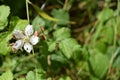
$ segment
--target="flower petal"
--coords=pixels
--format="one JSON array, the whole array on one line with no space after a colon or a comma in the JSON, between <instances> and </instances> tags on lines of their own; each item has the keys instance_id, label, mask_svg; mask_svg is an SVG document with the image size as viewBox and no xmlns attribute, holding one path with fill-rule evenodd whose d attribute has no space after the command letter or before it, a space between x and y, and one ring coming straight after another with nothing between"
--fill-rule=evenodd
<instances>
[{"instance_id":1,"label":"flower petal","mask_svg":"<svg viewBox=\"0 0 120 80\"><path fill-rule=\"evenodd\" d=\"M36 45L38 43L39 39L40 38L34 35L30 38L30 42L32 45Z\"/></svg>"},{"instance_id":2,"label":"flower petal","mask_svg":"<svg viewBox=\"0 0 120 80\"><path fill-rule=\"evenodd\" d=\"M32 35L33 33L33 26L31 25L27 25L27 27L25 29L25 35L28 36Z\"/></svg>"},{"instance_id":3,"label":"flower petal","mask_svg":"<svg viewBox=\"0 0 120 80\"><path fill-rule=\"evenodd\" d=\"M14 30L13 34L15 37L15 38L19 39L24 37L24 33L23 35L22 31L18 30Z\"/></svg>"},{"instance_id":4,"label":"flower petal","mask_svg":"<svg viewBox=\"0 0 120 80\"><path fill-rule=\"evenodd\" d=\"M33 47L30 43L25 43L24 46L25 51L29 53L32 51Z\"/></svg>"},{"instance_id":5,"label":"flower petal","mask_svg":"<svg viewBox=\"0 0 120 80\"><path fill-rule=\"evenodd\" d=\"M21 40L17 40L13 46L11 47L16 50L17 50L21 48L22 48L24 42Z\"/></svg>"}]
</instances>

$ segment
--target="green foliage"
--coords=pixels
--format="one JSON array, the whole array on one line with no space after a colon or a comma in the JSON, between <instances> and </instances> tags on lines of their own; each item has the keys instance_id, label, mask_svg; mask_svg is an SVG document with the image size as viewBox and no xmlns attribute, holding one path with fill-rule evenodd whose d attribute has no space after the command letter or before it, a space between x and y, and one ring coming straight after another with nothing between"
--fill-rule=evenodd
<instances>
[{"instance_id":1,"label":"green foliage","mask_svg":"<svg viewBox=\"0 0 120 80\"><path fill-rule=\"evenodd\" d=\"M9 45L9 41L12 37L12 34L8 32L3 32L5 33L1 33L0 35L2 38L0 40L0 46L1 44L0 49L0 54L6 55L7 54L10 52L10 47L7 45Z\"/></svg>"},{"instance_id":2,"label":"green foliage","mask_svg":"<svg viewBox=\"0 0 120 80\"><path fill-rule=\"evenodd\" d=\"M53 33L53 38L56 40L52 40L49 42L48 43L49 46L48 49L50 52L54 51L56 46L60 44L58 43L61 43L61 40L63 40L67 38L70 38L71 34L69 33L71 32L69 28L64 28L66 27L58 29Z\"/></svg>"},{"instance_id":3,"label":"green foliage","mask_svg":"<svg viewBox=\"0 0 120 80\"><path fill-rule=\"evenodd\" d=\"M108 20L114 16L113 14L114 14L112 9L109 9L107 6L104 10L99 13L98 18L99 21L104 22L107 20Z\"/></svg>"},{"instance_id":4,"label":"green foliage","mask_svg":"<svg viewBox=\"0 0 120 80\"><path fill-rule=\"evenodd\" d=\"M109 65L109 60L107 56L103 54L99 53L95 54L92 54L89 59L89 64L91 71L92 73L93 71L93 74L97 77L101 79L102 78L103 78L106 72Z\"/></svg>"},{"instance_id":5,"label":"green foliage","mask_svg":"<svg viewBox=\"0 0 120 80\"><path fill-rule=\"evenodd\" d=\"M8 19L7 19L10 13L10 8L8 6L2 5L0 7L0 30L2 30L6 27L8 23Z\"/></svg>"},{"instance_id":6,"label":"green foliage","mask_svg":"<svg viewBox=\"0 0 120 80\"><path fill-rule=\"evenodd\" d=\"M69 76L64 76L59 79L60 80L71 80Z\"/></svg>"},{"instance_id":7,"label":"green foliage","mask_svg":"<svg viewBox=\"0 0 120 80\"><path fill-rule=\"evenodd\" d=\"M60 62L63 63L67 63L67 59L62 55L63 54L59 52L56 54L52 54L51 56L51 60L54 61Z\"/></svg>"},{"instance_id":8,"label":"green foliage","mask_svg":"<svg viewBox=\"0 0 120 80\"><path fill-rule=\"evenodd\" d=\"M58 9L60 10L54 9L53 9L51 14L57 19L58 19L57 24L62 24L63 25L68 23L69 21L69 15L67 11L63 9Z\"/></svg>"},{"instance_id":9,"label":"green foliage","mask_svg":"<svg viewBox=\"0 0 120 80\"><path fill-rule=\"evenodd\" d=\"M71 32L69 28L59 28L61 29L57 29L53 34L53 37L57 40L62 40L70 37L71 36L70 32Z\"/></svg>"},{"instance_id":10,"label":"green foliage","mask_svg":"<svg viewBox=\"0 0 120 80\"><path fill-rule=\"evenodd\" d=\"M45 79L43 78L45 74L45 73L46 72L40 69L36 69L38 70L35 70L35 72L31 71L28 72L26 78L26 80L34 80Z\"/></svg>"},{"instance_id":11,"label":"green foliage","mask_svg":"<svg viewBox=\"0 0 120 80\"><path fill-rule=\"evenodd\" d=\"M33 25L35 30L39 32L40 32L40 27L44 27L46 23L45 22L41 17L37 16L36 16L33 21L32 24Z\"/></svg>"},{"instance_id":12,"label":"green foliage","mask_svg":"<svg viewBox=\"0 0 120 80\"><path fill-rule=\"evenodd\" d=\"M68 59L72 57L73 54L76 49L76 48L80 48L76 46L78 46L78 45L77 41L71 38L67 38L67 39L62 40L59 45L60 50L63 52L63 53Z\"/></svg>"},{"instance_id":13,"label":"green foliage","mask_svg":"<svg viewBox=\"0 0 120 80\"><path fill-rule=\"evenodd\" d=\"M7 71L0 76L0 80L13 80L13 75L11 71L9 70Z\"/></svg>"},{"instance_id":14,"label":"green foliage","mask_svg":"<svg viewBox=\"0 0 120 80\"><path fill-rule=\"evenodd\" d=\"M14 29L23 30L24 30L26 26L28 23L28 21L26 20L20 19L17 17L13 17L12 19L11 17L10 28L13 32Z\"/></svg>"},{"instance_id":15,"label":"green foliage","mask_svg":"<svg viewBox=\"0 0 120 80\"><path fill-rule=\"evenodd\" d=\"M99 1L81 0L82 1L74 0L66 0L63 3L62 0L57 0L54 2L47 0L44 5L41 1L35 0L31 2L27 0L26 4L31 4L28 6L29 10L30 23L28 21L26 18L26 14L24 14L25 8L25 1L22 0L18 2L2 0L0 7L0 62L0 80L106 80L108 77L108 80L119 80L120 78L120 50L120 12L119 8L115 5L110 5L112 4L111 0L103 2L104 6L99 5ZM25 34L25 27L30 24L32 24L35 32L33 35L39 37L39 41L37 45L33 45L33 51L29 54L25 52L24 47L17 51L13 50L13 45L10 43L15 43L16 39L12 36L15 29L20 30ZM45 6L44 8L40 9L38 4L43 4L42 7ZM24 41L29 40L28 36L24 39L20 39ZM101 9L96 10L96 7L98 7ZM26 19L21 19L20 16L21 16ZM18 9L22 9L23 7L23 12ZM75 21L77 24L71 23ZM32 6L35 10L35 11L31 8ZM120 3L116 5L120 6ZM15 4L14 6L13 8L13 4Z\"/></svg>"},{"instance_id":16,"label":"green foliage","mask_svg":"<svg viewBox=\"0 0 120 80\"><path fill-rule=\"evenodd\" d=\"M52 17L47 14L37 6L34 4L30 2L29 2L38 13L39 15L46 19L53 21L57 21L58 20Z\"/></svg>"}]
</instances>

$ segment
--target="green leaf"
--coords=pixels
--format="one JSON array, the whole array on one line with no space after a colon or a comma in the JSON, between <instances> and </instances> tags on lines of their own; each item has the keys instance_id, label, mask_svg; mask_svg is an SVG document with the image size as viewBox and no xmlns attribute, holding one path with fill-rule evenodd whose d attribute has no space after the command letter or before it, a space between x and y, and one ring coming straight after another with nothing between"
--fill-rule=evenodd
<instances>
[{"instance_id":1,"label":"green leaf","mask_svg":"<svg viewBox=\"0 0 120 80\"><path fill-rule=\"evenodd\" d=\"M63 53L68 59L72 57L72 56L75 51L76 46L78 46L78 44L76 40L71 38L68 38L63 40L59 43L59 47L60 49Z\"/></svg>"},{"instance_id":2,"label":"green leaf","mask_svg":"<svg viewBox=\"0 0 120 80\"><path fill-rule=\"evenodd\" d=\"M112 18L114 14L112 9L110 9L107 7L102 11L100 12L98 16L97 16L99 21L103 22L110 19L111 18Z\"/></svg>"},{"instance_id":3,"label":"green leaf","mask_svg":"<svg viewBox=\"0 0 120 80\"><path fill-rule=\"evenodd\" d=\"M0 30L4 29L7 25L8 23L7 19L10 13L10 8L8 6L2 5L0 7Z\"/></svg>"},{"instance_id":4,"label":"green leaf","mask_svg":"<svg viewBox=\"0 0 120 80\"><path fill-rule=\"evenodd\" d=\"M60 79L58 80L73 80L68 76L64 76L60 77Z\"/></svg>"},{"instance_id":5,"label":"green leaf","mask_svg":"<svg viewBox=\"0 0 120 80\"><path fill-rule=\"evenodd\" d=\"M100 79L95 77L91 75L90 78L90 80L100 80Z\"/></svg>"},{"instance_id":6,"label":"green leaf","mask_svg":"<svg viewBox=\"0 0 120 80\"><path fill-rule=\"evenodd\" d=\"M20 19L19 17L11 17L10 22L9 31L13 31L17 23Z\"/></svg>"},{"instance_id":7,"label":"green leaf","mask_svg":"<svg viewBox=\"0 0 120 80\"><path fill-rule=\"evenodd\" d=\"M49 52L53 52L55 49L57 44L56 41L50 41L52 42L48 42L48 50Z\"/></svg>"},{"instance_id":8,"label":"green leaf","mask_svg":"<svg viewBox=\"0 0 120 80\"><path fill-rule=\"evenodd\" d=\"M33 7L36 11L36 13L37 11L39 15L46 19L53 21L57 21L58 20L52 17L47 14L36 5L32 3L29 1L29 2Z\"/></svg>"},{"instance_id":9,"label":"green leaf","mask_svg":"<svg viewBox=\"0 0 120 80\"><path fill-rule=\"evenodd\" d=\"M90 56L89 63L90 69L93 74L94 75L99 78L103 78L104 77L106 72L109 65L109 60L107 56L96 51L96 54L90 53L93 55ZM95 52L95 51L94 50L94 52Z\"/></svg>"},{"instance_id":10,"label":"green leaf","mask_svg":"<svg viewBox=\"0 0 120 80\"><path fill-rule=\"evenodd\" d=\"M39 47L41 54L44 54L44 56L48 54L49 54L48 47L48 43L47 45L46 41L42 41L41 39L40 44L41 45L43 45Z\"/></svg>"},{"instance_id":11,"label":"green leaf","mask_svg":"<svg viewBox=\"0 0 120 80\"><path fill-rule=\"evenodd\" d=\"M28 21L24 19L21 19L17 17L12 17L10 23L10 31L13 31L14 29L23 30L23 32L25 28L28 24Z\"/></svg>"},{"instance_id":12,"label":"green leaf","mask_svg":"<svg viewBox=\"0 0 120 80\"><path fill-rule=\"evenodd\" d=\"M60 40L68 38L71 36L70 32L72 31L68 28L62 27L64 28L57 29L53 34L53 35L56 40Z\"/></svg>"},{"instance_id":13,"label":"green leaf","mask_svg":"<svg viewBox=\"0 0 120 80\"><path fill-rule=\"evenodd\" d=\"M45 79L44 74L45 76L45 71L44 71L41 69L37 69L34 71L30 71L27 73L26 80L40 80Z\"/></svg>"},{"instance_id":14,"label":"green leaf","mask_svg":"<svg viewBox=\"0 0 120 80\"><path fill-rule=\"evenodd\" d=\"M96 49L97 49L102 53L106 53L107 49L107 48L106 44L102 41L101 42L100 40L96 42L95 45Z\"/></svg>"},{"instance_id":15,"label":"green leaf","mask_svg":"<svg viewBox=\"0 0 120 80\"><path fill-rule=\"evenodd\" d=\"M32 24L35 30L39 32L41 31L40 28L40 26L44 27L45 26L45 22L41 17L37 16L36 16L33 21Z\"/></svg>"},{"instance_id":16,"label":"green leaf","mask_svg":"<svg viewBox=\"0 0 120 80\"><path fill-rule=\"evenodd\" d=\"M72 58L73 56L73 58L77 63L81 60L85 60L88 55L87 56L85 52L83 55L82 50L83 52L83 47L82 49L80 45L77 45L73 47L73 53L74 51Z\"/></svg>"},{"instance_id":17,"label":"green leaf","mask_svg":"<svg viewBox=\"0 0 120 80\"><path fill-rule=\"evenodd\" d=\"M51 14L55 17L54 18L58 19L57 24L61 24L64 25L69 23L69 15L67 11L63 9L58 9L60 10L54 9L53 9Z\"/></svg>"},{"instance_id":18,"label":"green leaf","mask_svg":"<svg viewBox=\"0 0 120 80\"><path fill-rule=\"evenodd\" d=\"M7 71L0 76L0 80L13 80L13 75L11 71L9 70Z\"/></svg>"},{"instance_id":19,"label":"green leaf","mask_svg":"<svg viewBox=\"0 0 120 80\"><path fill-rule=\"evenodd\" d=\"M113 42L114 36L114 32L115 20L114 19L110 19L105 25L102 29L101 32L100 36L102 36L102 39L101 40L109 44L112 44Z\"/></svg>"},{"instance_id":20,"label":"green leaf","mask_svg":"<svg viewBox=\"0 0 120 80\"><path fill-rule=\"evenodd\" d=\"M56 41L49 42L48 47L49 45L49 49L47 49L51 52L54 51L57 44L59 44L60 40L62 40L70 37L71 36L70 32L71 32L69 28L67 28L63 27L63 28L58 29L53 33L53 37L54 37Z\"/></svg>"},{"instance_id":21,"label":"green leaf","mask_svg":"<svg viewBox=\"0 0 120 80\"><path fill-rule=\"evenodd\" d=\"M35 75L33 71L29 71L27 74L26 79L29 80L35 80Z\"/></svg>"},{"instance_id":22,"label":"green leaf","mask_svg":"<svg viewBox=\"0 0 120 80\"><path fill-rule=\"evenodd\" d=\"M9 53L10 51L9 41L12 37L12 34L9 32L4 32L0 34L0 38L1 36L0 41L0 54L5 55Z\"/></svg>"},{"instance_id":23,"label":"green leaf","mask_svg":"<svg viewBox=\"0 0 120 80\"><path fill-rule=\"evenodd\" d=\"M2 69L7 69L5 70L9 69L13 70L17 68L15 67L18 66L17 61L16 59L11 59L10 57L6 57L4 60L3 64L2 65Z\"/></svg>"},{"instance_id":24,"label":"green leaf","mask_svg":"<svg viewBox=\"0 0 120 80\"><path fill-rule=\"evenodd\" d=\"M62 52L57 52L57 54L53 54L49 56L51 56L51 60L53 61L57 61L62 63L66 63L67 61L67 59L63 56L64 55L60 53Z\"/></svg>"}]
</instances>

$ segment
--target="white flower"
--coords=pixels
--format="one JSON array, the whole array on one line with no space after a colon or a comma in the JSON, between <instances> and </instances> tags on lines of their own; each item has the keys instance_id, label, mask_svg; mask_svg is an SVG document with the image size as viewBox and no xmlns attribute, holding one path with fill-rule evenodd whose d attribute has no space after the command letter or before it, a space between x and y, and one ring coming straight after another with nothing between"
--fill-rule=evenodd
<instances>
[{"instance_id":1,"label":"white flower","mask_svg":"<svg viewBox=\"0 0 120 80\"><path fill-rule=\"evenodd\" d=\"M34 33L32 25L27 25L25 29L24 34L22 31L18 30L14 30L13 35L17 40L13 46L11 47L15 50L23 49L21 48L23 47L24 48L26 52L30 53L33 49L33 45L36 45L39 41L39 37L35 35L33 35L33 31Z\"/></svg>"}]
</instances>

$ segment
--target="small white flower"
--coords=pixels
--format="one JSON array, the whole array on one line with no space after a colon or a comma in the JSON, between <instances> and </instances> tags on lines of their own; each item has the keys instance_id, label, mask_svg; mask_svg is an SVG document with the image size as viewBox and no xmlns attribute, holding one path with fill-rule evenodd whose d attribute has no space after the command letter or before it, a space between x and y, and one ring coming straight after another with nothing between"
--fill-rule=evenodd
<instances>
[{"instance_id":1,"label":"small white flower","mask_svg":"<svg viewBox=\"0 0 120 80\"><path fill-rule=\"evenodd\" d=\"M27 36L31 36L33 33L33 26L31 25L27 25L27 27L25 29L25 35Z\"/></svg>"},{"instance_id":2,"label":"small white flower","mask_svg":"<svg viewBox=\"0 0 120 80\"><path fill-rule=\"evenodd\" d=\"M30 39L30 41L32 45L36 45L38 43L39 39L37 36L33 35Z\"/></svg>"},{"instance_id":3,"label":"small white flower","mask_svg":"<svg viewBox=\"0 0 120 80\"><path fill-rule=\"evenodd\" d=\"M17 50L21 48L22 48L23 44L23 41L21 40L17 40L13 46L13 49Z\"/></svg>"},{"instance_id":4,"label":"small white flower","mask_svg":"<svg viewBox=\"0 0 120 80\"><path fill-rule=\"evenodd\" d=\"M23 35L22 31L18 30L14 30L13 34L16 39L19 39L24 37L24 33Z\"/></svg>"},{"instance_id":5,"label":"small white flower","mask_svg":"<svg viewBox=\"0 0 120 80\"><path fill-rule=\"evenodd\" d=\"M25 48L26 52L30 53L33 48L33 46L29 43L25 43L24 46L24 50Z\"/></svg>"},{"instance_id":6,"label":"small white flower","mask_svg":"<svg viewBox=\"0 0 120 80\"><path fill-rule=\"evenodd\" d=\"M27 25L25 29L24 34L22 31L18 30L14 30L13 35L17 40L13 46L11 47L15 50L18 50L22 48L23 47L24 48L26 52L30 53L33 49L33 45L36 45L39 41L39 37L35 35L33 35L34 30L33 32L33 26L31 25Z\"/></svg>"}]
</instances>

